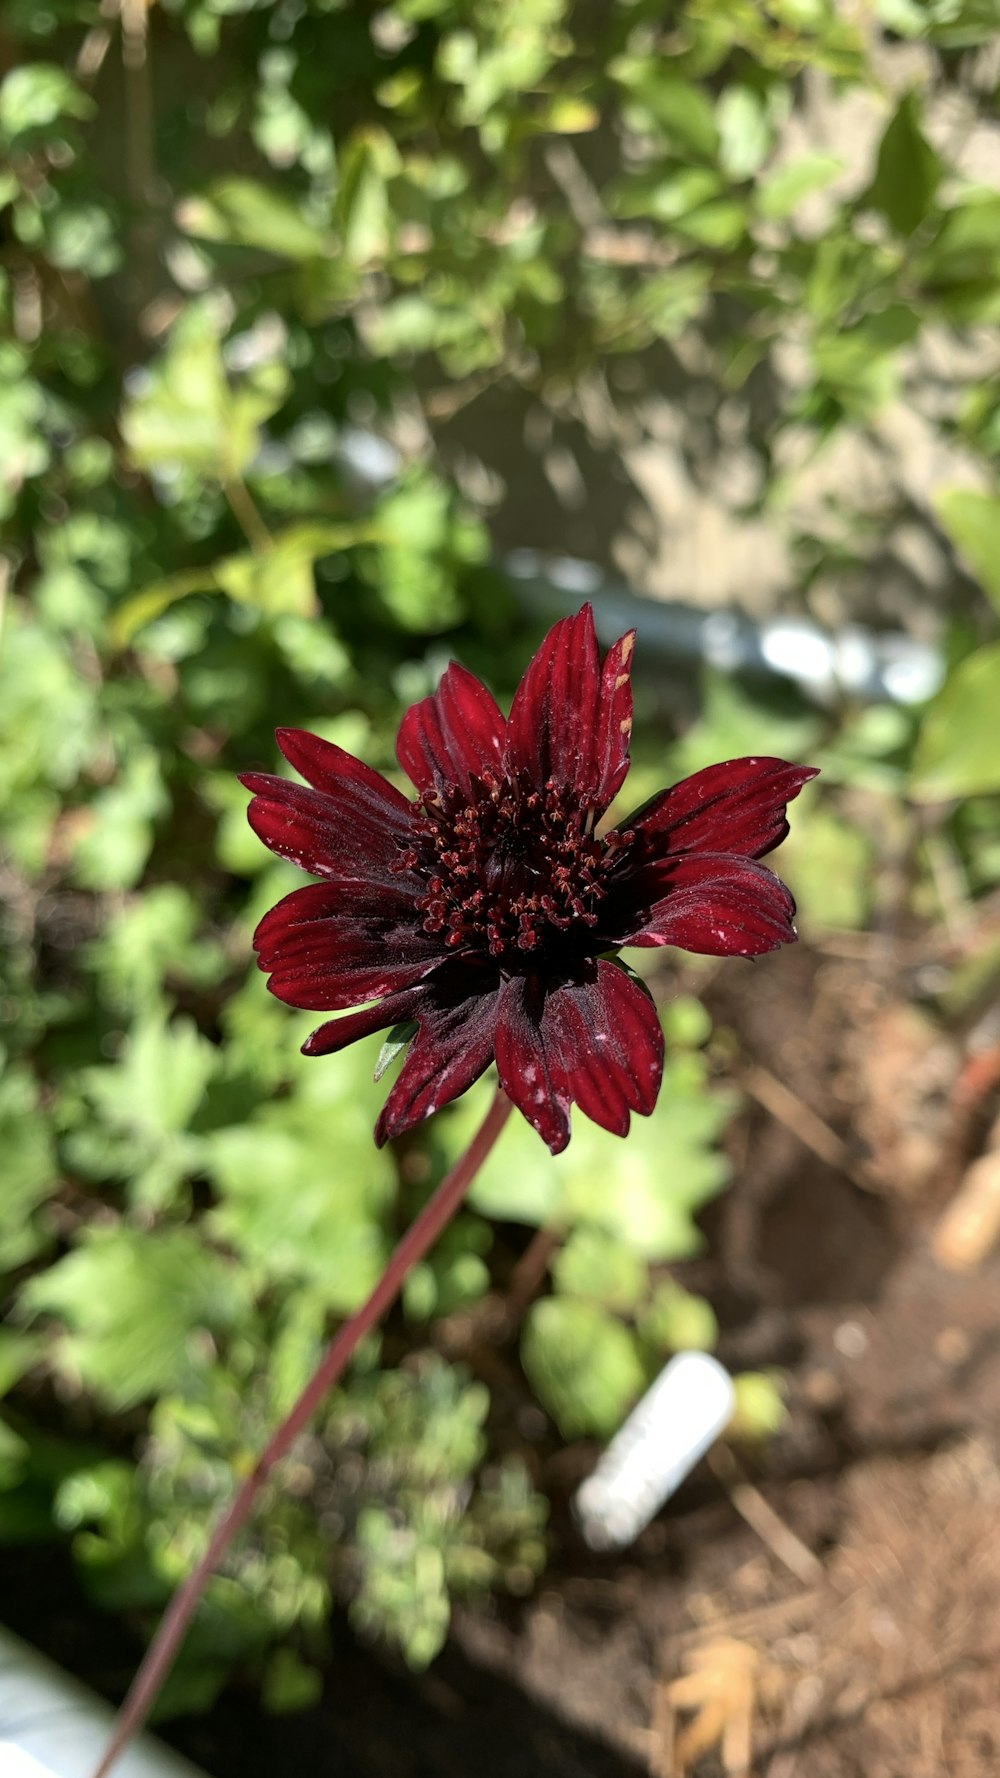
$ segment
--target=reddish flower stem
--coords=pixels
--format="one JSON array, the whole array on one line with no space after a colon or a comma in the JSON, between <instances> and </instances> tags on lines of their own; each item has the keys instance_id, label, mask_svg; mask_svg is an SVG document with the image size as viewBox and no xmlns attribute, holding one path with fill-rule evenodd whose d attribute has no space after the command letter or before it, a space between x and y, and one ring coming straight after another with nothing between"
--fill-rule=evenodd
<instances>
[{"instance_id":1,"label":"reddish flower stem","mask_svg":"<svg viewBox=\"0 0 1000 1778\"><path fill-rule=\"evenodd\" d=\"M208 1582L229 1544L248 1518L259 1489L342 1374L364 1336L376 1326L397 1297L411 1268L426 1255L459 1207L475 1175L491 1151L513 1107L498 1088L488 1113L467 1148L397 1245L372 1292L361 1308L336 1332L317 1369L222 1516L199 1563L173 1596L118 1714L112 1737L92 1778L103 1778L144 1723L157 1697Z\"/></svg>"}]
</instances>

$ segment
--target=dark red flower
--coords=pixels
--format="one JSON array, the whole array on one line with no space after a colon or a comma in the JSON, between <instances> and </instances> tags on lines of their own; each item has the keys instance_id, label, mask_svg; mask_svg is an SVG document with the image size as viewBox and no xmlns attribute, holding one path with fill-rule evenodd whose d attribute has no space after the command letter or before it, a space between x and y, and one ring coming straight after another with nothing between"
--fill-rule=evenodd
<instances>
[{"instance_id":1,"label":"dark red flower","mask_svg":"<svg viewBox=\"0 0 1000 1778\"><path fill-rule=\"evenodd\" d=\"M610 1132L626 1134L632 1112L652 1112L662 1076L663 1039L648 991L608 955L625 945L669 945L712 955L756 956L795 939L793 897L759 860L787 835L786 808L815 770L760 756L709 767L658 795L620 825L601 835L596 827L626 777L632 716L630 632L613 646L601 666L591 607L554 625L526 671L506 722L486 687L457 663L448 667L436 692L406 712L396 752L418 795L411 803L379 774L339 748L304 731L278 730L280 750L311 787L255 771L241 778L253 795L249 821L268 848L322 880L288 894L259 924L254 943L273 994L296 1007L351 1013L319 1026L303 1049L320 1056L385 1027L415 1020L419 1028L375 1128L380 1146L464 1092L495 1059L502 1088L555 1153L568 1143L571 1103Z\"/></svg>"}]
</instances>

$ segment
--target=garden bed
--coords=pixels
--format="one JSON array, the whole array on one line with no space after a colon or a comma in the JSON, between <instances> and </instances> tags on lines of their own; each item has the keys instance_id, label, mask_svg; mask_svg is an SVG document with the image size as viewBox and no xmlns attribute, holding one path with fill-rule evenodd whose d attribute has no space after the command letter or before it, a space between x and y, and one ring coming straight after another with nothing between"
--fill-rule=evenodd
<instances>
[{"instance_id":1,"label":"garden bed","mask_svg":"<svg viewBox=\"0 0 1000 1778\"><path fill-rule=\"evenodd\" d=\"M778 1368L787 1382L788 1424L762 1447L709 1459L628 1553L597 1558L579 1540L567 1503L596 1455L591 1443L561 1444L532 1405L511 1344L491 1339L488 1309L462 1334L462 1359L490 1379L495 1406L554 1502L551 1564L537 1593L525 1603L457 1614L446 1650L425 1675L414 1675L383 1652L362 1648L338 1619L322 1703L298 1715L263 1715L254 1690L234 1683L209 1715L173 1723L168 1737L217 1778L346 1773L354 1778L522 1774L737 1774L746 1710L753 1704L754 1778L892 1778L987 1777L1000 1758L1000 1711L993 1682L1000 1589L1000 1475L993 1442L1000 1413L1000 1258L962 1273L935 1258L934 1235L976 1144L985 1104L962 1107L962 1045L902 998L919 950L878 936L798 949L754 969L730 968L704 991L719 1024L735 1030L747 1108L732 1133L735 1186L711 1208L708 1256L678 1269L682 1280L710 1298L721 1319L721 1354L733 1367ZM138 1649L111 1619L88 1619L62 1556L6 1558L0 1596L4 1618L108 1695L121 1691ZM698 1718L696 1696L721 1713ZM707 1745L699 1757L692 1736L701 1724ZM718 1763L727 1722L729 1767Z\"/></svg>"}]
</instances>

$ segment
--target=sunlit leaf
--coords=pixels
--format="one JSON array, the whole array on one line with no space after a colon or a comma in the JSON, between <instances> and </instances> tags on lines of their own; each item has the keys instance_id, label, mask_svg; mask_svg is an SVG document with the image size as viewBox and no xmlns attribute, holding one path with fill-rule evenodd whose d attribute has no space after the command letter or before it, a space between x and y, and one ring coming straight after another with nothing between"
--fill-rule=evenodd
<instances>
[{"instance_id":1,"label":"sunlit leaf","mask_svg":"<svg viewBox=\"0 0 1000 1778\"><path fill-rule=\"evenodd\" d=\"M220 559L202 569L186 571L146 586L129 596L115 612L111 631L121 646L128 645L139 632L178 601L195 593L222 593L239 603L250 605L272 616L283 614L313 616L317 610L313 567L319 559L379 536L378 528L365 524L311 521L287 527L261 549L244 551Z\"/></svg>"},{"instance_id":2,"label":"sunlit leaf","mask_svg":"<svg viewBox=\"0 0 1000 1778\"><path fill-rule=\"evenodd\" d=\"M92 1112L74 1135L72 1149L78 1163L93 1171L126 1179L134 1202L153 1207L165 1205L200 1158L200 1146L190 1127L219 1061L219 1052L187 1018L168 1020L162 1008L154 1005L141 1016L126 1038L117 1062L84 1071L79 1081Z\"/></svg>"},{"instance_id":3,"label":"sunlit leaf","mask_svg":"<svg viewBox=\"0 0 1000 1778\"><path fill-rule=\"evenodd\" d=\"M912 91L902 98L882 137L878 152L875 175L864 200L883 213L897 233L911 235L927 214L942 176L942 162L922 131L917 96Z\"/></svg>"},{"instance_id":4,"label":"sunlit leaf","mask_svg":"<svg viewBox=\"0 0 1000 1778\"><path fill-rule=\"evenodd\" d=\"M229 177L214 182L198 195L185 200L178 208L178 221L187 232L199 238L251 247L288 259L305 260L331 253L334 242L329 231L308 221L301 204L293 201L277 189L245 177Z\"/></svg>"},{"instance_id":5,"label":"sunlit leaf","mask_svg":"<svg viewBox=\"0 0 1000 1778\"><path fill-rule=\"evenodd\" d=\"M771 129L765 106L760 97L751 87L733 84L724 91L716 105L716 121L719 134L719 162L724 172L733 180L745 180L757 172L767 155L770 146Z\"/></svg>"},{"instance_id":6,"label":"sunlit leaf","mask_svg":"<svg viewBox=\"0 0 1000 1778\"><path fill-rule=\"evenodd\" d=\"M526 1317L521 1344L521 1356L527 1378L567 1439L590 1434L604 1438L615 1432L642 1388L645 1377L634 1336L618 1319L597 1304L555 1296L535 1303Z\"/></svg>"},{"instance_id":7,"label":"sunlit leaf","mask_svg":"<svg viewBox=\"0 0 1000 1778\"><path fill-rule=\"evenodd\" d=\"M39 1234L34 1222L34 1213L53 1189L58 1175L49 1125L41 1109L35 1085L28 1071L9 1069L0 1078L0 1153L3 1157L3 1184L0 1190L0 1274L16 1266L31 1256L39 1244Z\"/></svg>"},{"instance_id":8,"label":"sunlit leaf","mask_svg":"<svg viewBox=\"0 0 1000 1778\"><path fill-rule=\"evenodd\" d=\"M844 163L839 155L817 150L808 153L766 175L758 184L756 198L761 213L768 218L779 220L792 215L802 201L814 193L825 189L842 170Z\"/></svg>"},{"instance_id":9,"label":"sunlit leaf","mask_svg":"<svg viewBox=\"0 0 1000 1778\"><path fill-rule=\"evenodd\" d=\"M649 1303L643 1307L637 1318L637 1330L642 1340L657 1351L676 1352L695 1350L713 1350L718 1336L718 1324L712 1307L706 1300L686 1290L671 1279L658 1285Z\"/></svg>"},{"instance_id":10,"label":"sunlit leaf","mask_svg":"<svg viewBox=\"0 0 1000 1778\"><path fill-rule=\"evenodd\" d=\"M647 1269L644 1263L625 1246L608 1239L607 1235L593 1228L583 1227L573 1232L554 1258L551 1269L554 1286L559 1294L593 1300L610 1309L626 1311L635 1307L644 1293L647 1282Z\"/></svg>"},{"instance_id":11,"label":"sunlit leaf","mask_svg":"<svg viewBox=\"0 0 1000 1778\"><path fill-rule=\"evenodd\" d=\"M8 143L33 131L45 131L64 117L83 119L93 115L94 102L63 68L51 63L36 61L12 68L0 83L0 137Z\"/></svg>"},{"instance_id":12,"label":"sunlit leaf","mask_svg":"<svg viewBox=\"0 0 1000 1778\"><path fill-rule=\"evenodd\" d=\"M993 644L977 650L957 665L928 711L919 736L910 787L911 793L921 800L942 800L1000 790L1000 748L997 744L997 714L1000 709L1000 644Z\"/></svg>"},{"instance_id":13,"label":"sunlit leaf","mask_svg":"<svg viewBox=\"0 0 1000 1778\"><path fill-rule=\"evenodd\" d=\"M732 1100L708 1091L704 1063L698 1055L679 1055L668 1060L658 1107L649 1119L635 1118L626 1144L582 1117L574 1118L572 1141L565 1155L553 1158L528 1126L518 1120L505 1133L504 1145L485 1164L472 1189L469 1200L482 1212L507 1220L569 1228L582 1224L604 1231L635 1254L652 1261L678 1258L696 1251L701 1242L692 1220L696 1210L724 1187L729 1170L715 1143L732 1111ZM466 1101L454 1119L455 1139L462 1138L479 1108Z\"/></svg>"},{"instance_id":14,"label":"sunlit leaf","mask_svg":"<svg viewBox=\"0 0 1000 1778\"><path fill-rule=\"evenodd\" d=\"M34 1314L56 1317L63 1325L53 1347L53 1362L65 1375L78 1378L113 1409L122 1410L154 1394L178 1385L198 1360L195 1339L201 1330L219 1329L229 1324L245 1305L246 1293L237 1268L210 1250L192 1228L149 1232L121 1227L91 1230L82 1244L28 1284L21 1297L25 1308Z\"/></svg>"},{"instance_id":15,"label":"sunlit leaf","mask_svg":"<svg viewBox=\"0 0 1000 1778\"><path fill-rule=\"evenodd\" d=\"M388 1247L384 1218L396 1181L391 1155L375 1148L371 1133L382 1095L371 1079L376 1046L365 1043L337 1058L336 1070L312 1059L302 1059L301 1090L287 1101L266 1107L247 1124L221 1130L206 1139L206 1166L220 1197L210 1219L212 1229L264 1278L307 1282L329 1307L343 1313L357 1307L377 1280Z\"/></svg>"},{"instance_id":16,"label":"sunlit leaf","mask_svg":"<svg viewBox=\"0 0 1000 1778\"><path fill-rule=\"evenodd\" d=\"M231 385L224 366L218 325L208 307L192 307L182 313L171 334L166 351L132 391L121 416L122 432L134 463L141 468L168 474L179 468L208 475L223 484L240 476L258 449L259 428L283 402L288 382L287 366L275 359L261 363Z\"/></svg>"},{"instance_id":17,"label":"sunlit leaf","mask_svg":"<svg viewBox=\"0 0 1000 1778\"><path fill-rule=\"evenodd\" d=\"M934 504L940 523L962 558L966 561L985 592L1000 612L1000 497L960 488L952 488L938 493Z\"/></svg>"},{"instance_id":18,"label":"sunlit leaf","mask_svg":"<svg viewBox=\"0 0 1000 1778\"><path fill-rule=\"evenodd\" d=\"M350 264L363 267L380 258L388 248L391 217L387 193L387 181L398 172L400 163L395 144L385 131L372 126L356 131L342 153L339 191L334 216L341 232L344 252Z\"/></svg>"}]
</instances>

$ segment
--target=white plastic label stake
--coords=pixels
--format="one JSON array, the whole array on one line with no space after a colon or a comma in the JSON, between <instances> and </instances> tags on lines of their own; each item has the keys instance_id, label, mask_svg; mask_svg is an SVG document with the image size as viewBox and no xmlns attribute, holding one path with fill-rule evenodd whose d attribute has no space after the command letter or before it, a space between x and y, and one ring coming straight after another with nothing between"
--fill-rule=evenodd
<instances>
[{"instance_id":1,"label":"white plastic label stake","mask_svg":"<svg viewBox=\"0 0 1000 1778\"><path fill-rule=\"evenodd\" d=\"M586 1543L595 1550L627 1547L639 1535L725 1428L734 1411L735 1395L731 1378L719 1362L706 1353L690 1352L675 1356L657 1378L605 1451L592 1475L578 1489L573 1506Z\"/></svg>"},{"instance_id":2,"label":"white plastic label stake","mask_svg":"<svg viewBox=\"0 0 1000 1778\"><path fill-rule=\"evenodd\" d=\"M54 1778L50 1769L41 1765L29 1754L11 1742L0 1740L0 1778Z\"/></svg>"}]
</instances>

